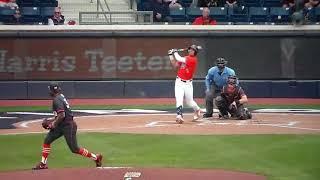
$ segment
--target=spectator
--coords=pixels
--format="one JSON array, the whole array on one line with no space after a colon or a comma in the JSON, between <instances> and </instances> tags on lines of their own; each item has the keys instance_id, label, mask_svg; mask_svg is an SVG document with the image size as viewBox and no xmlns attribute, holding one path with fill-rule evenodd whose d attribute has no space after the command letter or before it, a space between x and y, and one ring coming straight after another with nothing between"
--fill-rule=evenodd
<instances>
[{"instance_id":1,"label":"spectator","mask_svg":"<svg viewBox=\"0 0 320 180\"><path fill-rule=\"evenodd\" d=\"M237 1L238 0L226 0L225 7L230 8L234 8L238 6Z\"/></svg>"},{"instance_id":2,"label":"spectator","mask_svg":"<svg viewBox=\"0 0 320 180\"><path fill-rule=\"evenodd\" d=\"M180 2L177 0L164 0L164 2L168 4L170 9L181 8L182 8L181 2Z\"/></svg>"},{"instance_id":3,"label":"spectator","mask_svg":"<svg viewBox=\"0 0 320 180\"><path fill-rule=\"evenodd\" d=\"M8 1L7 6L11 8L12 9L18 9L19 8L16 2L16 0L9 0L9 3Z\"/></svg>"},{"instance_id":4,"label":"spectator","mask_svg":"<svg viewBox=\"0 0 320 180\"><path fill-rule=\"evenodd\" d=\"M168 15L170 15L170 12L169 5L162 0L150 0L150 7L147 7L148 10L153 11L153 18L155 22L172 22L172 18Z\"/></svg>"},{"instance_id":5,"label":"spectator","mask_svg":"<svg viewBox=\"0 0 320 180\"><path fill-rule=\"evenodd\" d=\"M63 25L65 21L65 19L63 15L61 13L61 7L56 7L54 11L54 15L48 19L48 24L51 25Z\"/></svg>"},{"instance_id":6,"label":"spectator","mask_svg":"<svg viewBox=\"0 0 320 180\"><path fill-rule=\"evenodd\" d=\"M0 0L0 7L11 8L11 9L15 9L19 8L16 2L16 0Z\"/></svg>"},{"instance_id":7,"label":"spectator","mask_svg":"<svg viewBox=\"0 0 320 180\"><path fill-rule=\"evenodd\" d=\"M7 4L9 3L9 0L0 0L0 7L4 7L8 5Z\"/></svg>"},{"instance_id":8,"label":"spectator","mask_svg":"<svg viewBox=\"0 0 320 180\"><path fill-rule=\"evenodd\" d=\"M216 20L212 19L209 17L210 11L211 10L207 7L206 7L204 8L203 8L202 12L202 16L196 18L192 24L193 25L215 25L217 24Z\"/></svg>"},{"instance_id":9,"label":"spectator","mask_svg":"<svg viewBox=\"0 0 320 180\"><path fill-rule=\"evenodd\" d=\"M21 13L18 7L15 11L15 14L13 16L13 22L11 23L18 25L18 24L22 24L21 19Z\"/></svg>"},{"instance_id":10,"label":"spectator","mask_svg":"<svg viewBox=\"0 0 320 180\"><path fill-rule=\"evenodd\" d=\"M294 8L295 6L295 0L283 0L282 5L283 8Z\"/></svg>"},{"instance_id":11,"label":"spectator","mask_svg":"<svg viewBox=\"0 0 320 180\"><path fill-rule=\"evenodd\" d=\"M198 0L197 7L218 7L222 5L220 0Z\"/></svg>"},{"instance_id":12,"label":"spectator","mask_svg":"<svg viewBox=\"0 0 320 180\"><path fill-rule=\"evenodd\" d=\"M306 9L307 8L311 8L320 7L320 0L307 0L305 4Z\"/></svg>"}]
</instances>

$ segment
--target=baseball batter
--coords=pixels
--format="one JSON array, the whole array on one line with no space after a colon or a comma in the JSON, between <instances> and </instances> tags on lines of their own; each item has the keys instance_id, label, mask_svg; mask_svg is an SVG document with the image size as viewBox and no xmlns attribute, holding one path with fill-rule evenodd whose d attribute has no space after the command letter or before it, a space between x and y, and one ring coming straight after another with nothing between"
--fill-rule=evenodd
<instances>
[{"instance_id":1,"label":"baseball batter","mask_svg":"<svg viewBox=\"0 0 320 180\"><path fill-rule=\"evenodd\" d=\"M95 163L97 167L101 167L102 163L102 154L95 154L90 152L84 148L80 148L77 143L77 139L76 135L77 131L77 125L73 119L73 114L71 110L70 106L66 98L61 92L61 88L56 84L52 84L48 87L49 89L49 93L53 100L52 106L54 117L48 120L44 120L42 126L46 129L50 130L46 136L43 143L42 152L42 158L40 163L36 165L33 169L36 170L44 169L48 169L47 163L47 159L50 153L51 149L51 143L62 136L64 136L68 146L73 153L81 155L85 157L91 158Z\"/></svg>"},{"instance_id":2,"label":"baseball batter","mask_svg":"<svg viewBox=\"0 0 320 180\"><path fill-rule=\"evenodd\" d=\"M227 85L223 86L222 90L220 95L216 97L215 102L220 112L220 118L225 119L229 119L229 114L230 114L232 118L240 120L252 119L252 116L248 109L243 106L247 103L248 103L248 99L247 96L242 88L238 85L237 86L237 81L238 81L236 76L232 75L233 76L229 76L227 81Z\"/></svg>"},{"instance_id":3,"label":"baseball batter","mask_svg":"<svg viewBox=\"0 0 320 180\"><path fill-rule=\"evenodd\" d=\"M184 57L181 57L177 51L177 49L172 49L168 51L168 53L170 60L172 64L177 70L177 75L175 83L175 88L176 110L176 114L177 112L176 121L177 123L181 124L184 122L183 115L183 101L185 100L186 104L194 109L194 114L193 121L197 120L200 116L201 115L200 108L194 100L193 97L193 88L192 79L197 67L198 60L197 57L198 50L199 50L196 45L193 45L187 48L188 54L188 55Z\"/></svg>"}]
</instances>

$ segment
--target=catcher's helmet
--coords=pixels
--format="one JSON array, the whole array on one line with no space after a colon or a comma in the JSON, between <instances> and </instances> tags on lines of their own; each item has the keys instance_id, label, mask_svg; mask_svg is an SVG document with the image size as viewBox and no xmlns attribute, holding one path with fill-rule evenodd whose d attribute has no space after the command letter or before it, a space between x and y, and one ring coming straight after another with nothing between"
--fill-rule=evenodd
<instances>
[{"instance_id":1,"label":"catcher's helmet","mask_svg":"<svg viewBox=\"0 0 320 180\"><path fill-rule=\"evenodd\" d=\"M48 86L49 92L49 94L52 96L56 94L61 92L61 87L57 84L59 83L52 83Z\"/></svg>"},{"instance_id":2,"label":"catcher's helmet","mask_svg":"<svg viewBox=\"0 0 320 180\"><path fill-rule=\"evenodd\" d=\"M188 49L193 49L195 52L195 54L196 56L199 50L197 46L196 45L192 45L187 49L190 50Z\"/></svg>"},{"instance_id":3,"label":"catcher's helmet","mask_svg":"<svg viewBox=\"0 0 320 180\"><path fill-rule=\"evenodd\" d=\"M227 84L234 85L238 84L237 83L237 76L235 75L230 75L227 80Z\"/></svg>"}]
</instances>

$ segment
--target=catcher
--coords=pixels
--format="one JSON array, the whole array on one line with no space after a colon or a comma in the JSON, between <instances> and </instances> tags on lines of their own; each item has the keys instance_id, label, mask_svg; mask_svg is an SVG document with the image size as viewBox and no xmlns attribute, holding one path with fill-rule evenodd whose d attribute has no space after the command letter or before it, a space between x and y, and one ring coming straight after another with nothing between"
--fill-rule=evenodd
<instances>
[{"instance_id":1,"label":"catcher","mask_svg":"<svg viewBox=\"0 0 320 180\"><path fill-rule=\"evenodd\" d=\"M35 170L48 169L47 163L47 159L49 155L51 148L51 143L62 136L64 136L67 143L70 149L73 153L81 155L85 157L91 158L95 163L97 167L101 167L102 163L102 154L95 154L90 152L84 148L80 148L77 143L76 132L77 134L77 125L73 119L73 114L70 108L70 106L67 100L61 92L61 87L57 84L52 84L48 86L50 95L53 99L52 108L53 109L54 117L49 119L44 119L42 123L43 128L48 129L49 131L44 140L42 148L42 158L40 163L36 165L33 169Z\"/></svg>"},{"instance_id":2,"label":"catcher","mask_svg":"<svg viewBox=\"0 0 320 180\"><path fill-rule=\"evenodd\" d=\"M247 97L243 89L238 85L237 84L238 81L236 75L232 75L228 77L227 81L227 85L223 86L221 93L222 94L215 99L215 103L219 110L220 111L219 118L224 119L229 119L229 115L230 113L232 119L244 120L253 118L251 112L246 108L244 106L248 101Z\"/></svg>"}]
</instances>

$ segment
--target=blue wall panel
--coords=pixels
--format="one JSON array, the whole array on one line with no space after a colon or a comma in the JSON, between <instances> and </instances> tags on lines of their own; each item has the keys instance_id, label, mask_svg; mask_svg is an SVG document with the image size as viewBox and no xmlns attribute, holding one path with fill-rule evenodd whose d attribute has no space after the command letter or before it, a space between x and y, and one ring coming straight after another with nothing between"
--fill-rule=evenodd
<instances>
[{"instance_id":1,"label":"blue wall panel","mask_svg":"<svg viewBox=\"0 0 320 180\"><path fill-rule=\"evenodd\" d=\"M315 98L317 97L318 89L317 87L318 85L316 81L276 81L272 82L272 97L277 98L277 97L298 98Z\"/></svg>"},{"instance_id":2,"label":"blue wall panel","mask_svg":"<svg viewBox=\"0 0 320 180\"><path fill-rule=\"evenodd\" d=\"M77 98L120 98L124 96L123 91L124 93L124 82L122 81L76 81L74 85L74 90L76 99Z\"/></svg>"},{"instance_id":3,"label":"blue wall panel","mask_svg":"<svg viewBox=\"0 0 320 180\"><path fill-rule=\"evenodd\" d=\"M164 98L170 97L174 97L174 80L164 80L162 81L126 81L125 84L125 97L166 97Z\"/></svg>"},{"instance_id":4,"label":"blue wall panel","mask_svg":"<svg viewBox=\"0 0 320 180\"><path fill-rule=\"evenodd\" d=\"M268 98L272 96L271 93L272 92L271 87L271 81L240 81L240 85L244 90L248 97L249 98Z\"/></svg>"},{"instance_id":5,"label":"blue wall panel","mask_svg":"<svg viewBox=\"0 0 320 180\"><path fill-rule=\"evenodd\" d=\"M318 93L317 99L318 98L320 98L320 81L317 81L318 85L318 88L317 86L318 89L317 88Z\"/></svg>"},{"instance_id":6,"label":"blue wall panel","mask_svg":"<svg viewBox=\"0 0 320 180\"><path fill-rule=\"evenodd\" d=\"M204 80L197 80L193 81L193 85L194 93L193 91L194 95L194 98L205 98L205 84Z\"/></svg>"},{"instance_id":7,"label":"blue wall panel","mask_svg":"<svg viewBox=\"0 0 320 180\"><path fill-rule=\"evenodd\" d=\"M1 92L0 95L0 99L27 99L27 91L28 93L27 86L27 82L21 81L19 82L0 82L0 88Z\"/></svg>"},{"instance_id":8,"label":"blue wall panel","mask_svg":"<svg viewBox=\"0 0 320 180\"><path fill-rule=\"evenodd\" d=\"M28 99L50 99L48 87L50 84L50 82L44 81L29 81L28 84ZM60 86L62 89L62 93L68 98L73 98L75 97L74 92L74 82L71 82L65 81L63 82L57 82Z\"/></svg>"}]
</instances>

